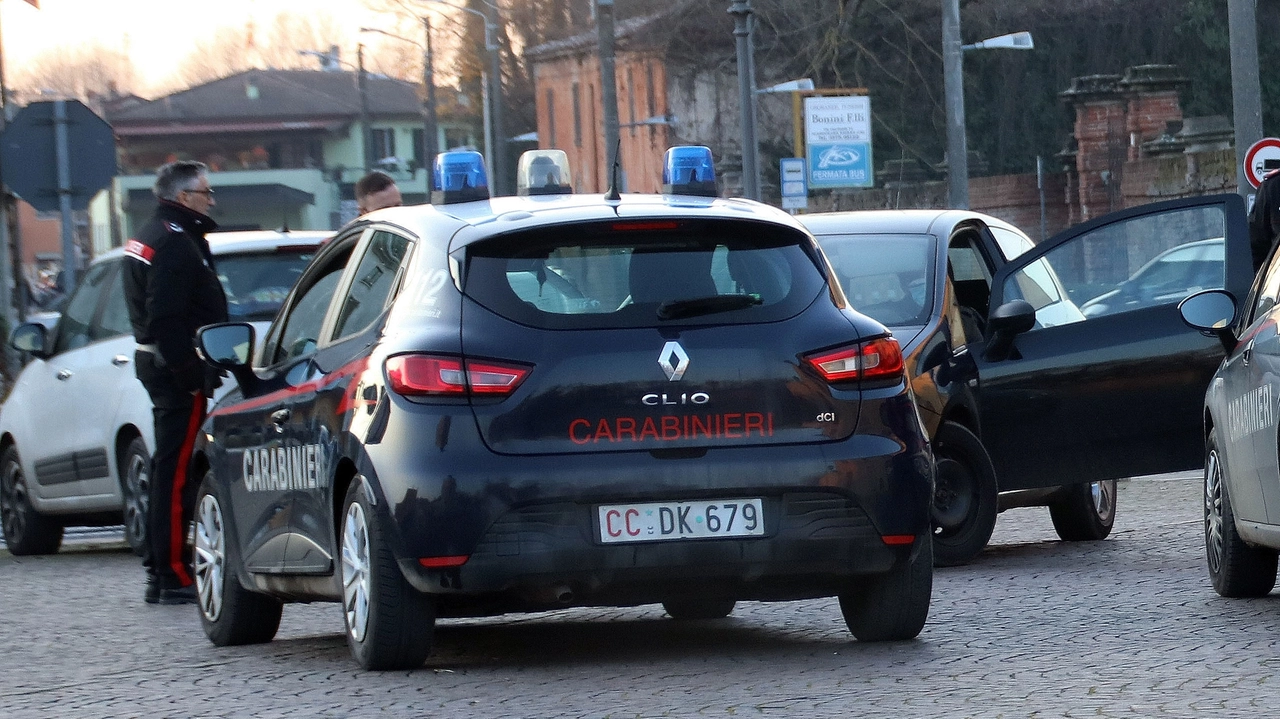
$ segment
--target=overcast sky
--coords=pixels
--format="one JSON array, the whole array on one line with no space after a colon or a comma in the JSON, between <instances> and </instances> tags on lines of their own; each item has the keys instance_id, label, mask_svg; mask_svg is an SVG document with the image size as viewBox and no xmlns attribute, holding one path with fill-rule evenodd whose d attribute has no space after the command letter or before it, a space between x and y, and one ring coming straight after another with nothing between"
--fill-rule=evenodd
<instances>
[{"instance_id":1,"label":"overcast sky","mask_svg":"<svg viewBox=\"0 0 1280 719\"><path fill-rule=\"evenodd\" d=\"M377 18L358 0L40 0L38 10L23 0L0 0L0 20L6 76L11 77L32 58L47 48L97 42L107 47L126 50L136 63L141 79L149 85L161 81L188 52L193 38L228 27L242 27L249 17L265 23L284 11L326 13L353 33L362 24L376 24Z\"/></svg>"}]
</instances>

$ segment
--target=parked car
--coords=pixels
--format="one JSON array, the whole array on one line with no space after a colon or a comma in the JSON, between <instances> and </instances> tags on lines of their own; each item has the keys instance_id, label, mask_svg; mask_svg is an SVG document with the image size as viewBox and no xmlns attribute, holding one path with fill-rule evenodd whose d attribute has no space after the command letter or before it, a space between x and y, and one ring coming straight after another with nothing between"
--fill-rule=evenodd
<instances>
[{"instance_id":1,"label":"parked car","mask_svg":"<svg viewBox=\"0 0 1280 719\"><path fill-rule=\"evenodd\" d=\"M121 273L122 249L106 252L91 264L51 330L42 322L29 322L14 329L11 344L34 357L24 368L0 411L0 515L5 543L12 554L56 553L67 525L124 525L127 543L139 553L145 541L150 455L154 447L151 402L132 368L135 345L125 305ZM227 297L230 316L265 328L317 248L333 233L256 231L213 233L208 238Z\"/></svg>"},{"instance_id":2,"label":"parked car","mask_svg":"<svg viewBox=\"0 0 1280 719\"><path fill-rule=\"evenodd\" d=\"M1131 310L1155 304L1175 303L1202 289L1221 287L1225 247L1224 239L1219 237L1187 243L1162 252L1117 287L1082 304L1080 309L1087 317Z\"/></svg>"},{"instance_id":3,"label":"parked car","mask_svg":"<svg viewBox=\"0 0 1280 719\"><path fill-rule=\"evenodd\" d=\"M309 266L259 346L251 327L234 323L203 328L199 345L206 358L241 381L212 411L197 446L196 579L202 624L214 645L270 641L286 601L341 601L348 645L361 667L416 667L428 656L435 618L658 602L676 620L726 617L740 600L788 600L837 595L846 624L859 640L907 639L918 635L927 617L933 579L928 517L934 467L893 339L883 325L850 309L812 237L786 213L755 202L686 195L714 187L710 156L701 147L668 156L668 195L537 195L475 200L485 183L478 153L445 153L436 161L441 205L389 208L363 216L339 233Z\"/></svg>"},{"instance_id":4,"label":"parked car","mask_svg":"<svg viewBox=\"0 0 1280 719\"><path fill-rule=\"evenodd\" d=\"M933 512L935 563L956 565L971 560L990 540L998 512L1014 507L1047 505L1058 536L1067 541L1105 539L1114 524L1117 479L1200 467L1200 398L1222 354L1221 345L1182 324L1176 302L1205 286L1246 289L1252 276L1243 205L1234 194L1152 204L1105 215L1035 245L1016 227L980 213L955 210L851 212L799 216L825 250L853 307L886 323L902 344L908 374L939 464ZM1105 312L1084 312L1077 304L1119 295L1118 285L1158 273L1187 250L1204 263L1181 290L1169 282L1137 304L1114 304Z\"/></svg>"},{"instance_id":5,"label":"parked car","mask_svg":"<svg viewBox=\"0 0 1280 719\"><path fill-rule=\"evenodd\" d=\"M1277 403L1280 398L1277 375L1280 370L1280 335L1276 330L1280 313L1280 255L1274 248L1247 295L1212 289L1189 297L1180 306L1183 318L1191 327L1218 337L1228 351L1203 396L1203 445L1205 454L1204 509L1204 538L1209 579L1216 592L1225 597L1260 597L1269 594L1275 585L1280 547L1280 470Z\"/></svg>"}]
</instances>

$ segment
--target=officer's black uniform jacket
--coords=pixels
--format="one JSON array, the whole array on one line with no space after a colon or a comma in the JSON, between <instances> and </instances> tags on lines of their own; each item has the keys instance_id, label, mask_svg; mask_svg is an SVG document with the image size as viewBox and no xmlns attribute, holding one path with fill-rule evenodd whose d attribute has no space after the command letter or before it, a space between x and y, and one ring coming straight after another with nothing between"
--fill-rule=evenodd
<instances>
[{"instance_id":1,"label":"officer's black uniform jacket","mask_svg":"<svg viewBox=\"0 0 1280 719\"><path fill-rule=\"evenodd\" d=\"M124 289L133 334L140 345L155 345L158 352L157 365L167 366L173 373L175 382L184 390L194 391L204 387L204 368L194 349L195 331L203 325L228 321L227 301L214 267L213 259L205 234L218 226L211 218L179 204L161 200L154 216L125 246Z\"/></svg>"},{"instance_id":2,"label":"officer's black uniform jacket","mask_svg":"<svg viewBox=\"0 0 1280 719\"><path fill-rule=\"evenodd\" d=\"M1280 233L1280 171L1273 170L1265 176L1258 189L1253 206L1249 214L1250 245L1255 273L1260 269L1277 237Z\"/></svg>"}]
</instances>

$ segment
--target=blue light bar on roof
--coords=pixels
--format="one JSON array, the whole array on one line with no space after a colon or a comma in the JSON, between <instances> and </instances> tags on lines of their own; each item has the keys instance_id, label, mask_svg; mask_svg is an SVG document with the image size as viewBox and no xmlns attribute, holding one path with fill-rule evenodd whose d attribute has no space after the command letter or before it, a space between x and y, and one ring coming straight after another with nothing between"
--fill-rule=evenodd
<instances>
[{"instance_id":1,"label":"blue light bar on roof","mask_svg":"<svg viewBox=\"0 0 1280 719\"><path fill-rule=\"evenodd\" d=\"M663 172L663 193L667 194L718 197L713 157L709 148L704 146L678 146L668 149L664 157Z\"/></svg>"},{"instance_id":2,"label":"blue light bar on roof","mask_svg":"<svg viewBox=\"0 0 1280 719\"><path fill-rule=\"evenodd\" d=\"M433 169L433 190L431 200L433 204L451 204L489 199L490 195L484 164L484 157L477 151L448 151L436 156Z\"/></svg>"}]
</instances>

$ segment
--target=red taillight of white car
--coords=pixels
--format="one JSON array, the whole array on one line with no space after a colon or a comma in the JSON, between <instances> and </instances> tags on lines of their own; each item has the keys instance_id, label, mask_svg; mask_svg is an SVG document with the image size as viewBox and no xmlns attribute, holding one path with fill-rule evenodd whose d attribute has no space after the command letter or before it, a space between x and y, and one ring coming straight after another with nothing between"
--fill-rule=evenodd
<instances>
[{"instance_id":1,"label":"red taillight of white car","mask_svg":"<svg viewBox=\"0 0 1280 719\"><path fill-rule=\"evenodd\" d=\"M457 357L422 354L408 354L387 358L385 365L390 388L401 396L440 396L463 397L470 395L498 397L510 395L530 373L529 367L490 361L465 360Z\"/></svg>"},{"instance_id":2,"label":"red taillight of white car","mask_svg":"<svg viewBox=\"0 0 1280 719\"><path fill-rule=\"evenodd\" d=\"M806 357L806 361L818 371L828 382L835 383L863 379L890 379L901 375L904 370L904 362L898 342L891 336L872 340Z\"/></svg>"}]
</instances>

